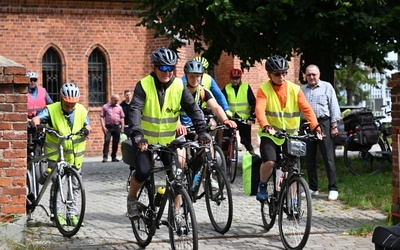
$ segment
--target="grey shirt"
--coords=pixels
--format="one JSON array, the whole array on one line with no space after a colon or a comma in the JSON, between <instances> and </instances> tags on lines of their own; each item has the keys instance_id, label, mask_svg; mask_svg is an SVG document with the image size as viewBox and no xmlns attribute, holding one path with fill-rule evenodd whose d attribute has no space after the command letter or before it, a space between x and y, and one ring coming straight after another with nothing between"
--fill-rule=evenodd
<instances>
[{"instance_id":1,"label":"grey shirt","mask_svg":"<svg viewBox=\"0 0 400 250\"><path fill-rule=\"evenodd\" d=\"M312 88L312 87L307 84L302 86L301 88L306 98L312 107L315 113L317 118L321 118L325 116L330 117L331 123L338 122L341 118L341 114L340 109L335 91L332 85L328 82L319 80L318 84Z\"/></svg>"}]
</instances>

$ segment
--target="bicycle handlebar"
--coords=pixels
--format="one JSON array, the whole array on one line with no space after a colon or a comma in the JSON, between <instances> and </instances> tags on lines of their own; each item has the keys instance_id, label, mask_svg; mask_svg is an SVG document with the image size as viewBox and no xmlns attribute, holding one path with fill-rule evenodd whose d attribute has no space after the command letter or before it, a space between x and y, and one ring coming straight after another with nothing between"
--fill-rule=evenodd
<instances>
[{"instance_id":1,"label":"bicycle handlebar","mask_svg":"<svg viewBox=\"0 0 400 250\"><path fill-rule=\"evenodd\" d=\"M68 135L62 135L57 131L53 128L50 127L46 127L44 124L40 124L36 126L37 130L41 130L45 129L45 132L48 133L55 135L56 137L60 139L64 139L68 140L72 138L73 136L77 135L81 135L81 131L80 130L74 133L72 133Z\"/></svg>"}]
</instances>

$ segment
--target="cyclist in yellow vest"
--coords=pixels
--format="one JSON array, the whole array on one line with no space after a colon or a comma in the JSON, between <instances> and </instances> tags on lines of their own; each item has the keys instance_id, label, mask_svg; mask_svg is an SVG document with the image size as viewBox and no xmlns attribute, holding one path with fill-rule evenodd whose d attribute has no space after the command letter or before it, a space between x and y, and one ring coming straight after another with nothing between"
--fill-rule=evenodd
<instances>
[{"instance_id":1,"label":"cyclist in yellow vest","mask_svg":"<svg viewBox=\"0 0 400 250\"><path fill-rule=\"evenodd\" d=\"M253 92L249 84L241 81L242 77L242 70L233 68L235 69L231 69L230 74L231 83L227 84L222 91L226 98L228 102L229 107L233 114L232 118L244 120L245 123L239 122L233 119L236 123L238 128L241 140L241 144L243 144L250 153L254 153L254 149L252 145L251 138L251 125L254 124L255 118L255 104L256 100Z\"/></svg>"},{"instance_id":2,"label":"cyclist in yellow vest","mask_svg":"<svg viewBox=\"0 0 400 250\"><path fill-rule=\"evenodd\" d=\"M303 113L307 121L311 123L310 126L313 130L318 124L317 119L313 110L304 95L299 86L287 80L286 81L287 71L289 66L287 61L282 57L278 55L269 58L266 63L265 67L270 80L262 84L257 92L256 103L256 117L260 127L258 133L261 139L260 146L260 154L262 159L262 163L260 169L260 181L256 198L261 202L267 200L268 196L266 191L268 178L272 174L273 166L277 159L277 155L281 152L281 147L285 139L279 139L273 136L276 130L280 130L284 129L288 132L292 134L297 132L300 125L300 111ZM323 136L318 127L317 133L318 139L322 140Z\"/></svg>"},{"instance_id":3,"label":"cyclist in yellow vest","mask_svg":"<svg viewBox=\"0 0 400 250\"><path fill-rule=\"evenodd\" d=\"M62 135L69 135L78 131L80 131L80 135L75 136L70 140L64 142L64 156L66 161L75 166L80 174L86 145L86 138L89 134L91 129L90 121L88 117L88 111L83 105L78 103L79 102L80 92L78 87L73 83L66 83L62 85L60 92L60 101L46 106L40 113L31 120L34 127L45 121L48 127L52 127ZM59 150L58 149L58 145L59 139L51 134L46 134L45 141L45 145L46 155ZM68 216L67 220L74 226L78 223L78 218L76 215L76 204L67 204L67 212ZM52 207L52 197L50 197L50 211L52 216L58 216L61 225L66 225L67 221L63 218L61 214L54 215ZM48 158L49 167L54 167L59 157L59 153ZM73 181L73 188L76 188L74 184L75 178ZM53 190L54 183L51 188L51 192ZM78 199L80 197L74 197Z\"/></svg>"},{"instance_id":4,"label":"cyclist in yellow vest","mask_svg":"<svg viewBox=\"0 0 400 250\"><path fill-rule=\"evenodd\" d=\"M204 115L196 103L189 91L184 85L181 79L175 77L173 72L178 61L176 53L170 49L164 48L159 48L152 53L153 72L149 75L141 79L136 85L133 98L129 112L129 125L131 129L132 147L136 156L135 161L135 175L131 179L129 193L127 199L127 214L131 220L135 220L139 218L139 212L137 206L137 193L140 188L148 177L152 166L152 159L150 153L147 151L148 143L165 145L174 140L181 106L190 117L196 129L200 141L211 141L211 137L206 132L207 126L204 120ZM166 167L170 164L172 155L168 153L160 157Z\"/></svg>"}]
</instances>

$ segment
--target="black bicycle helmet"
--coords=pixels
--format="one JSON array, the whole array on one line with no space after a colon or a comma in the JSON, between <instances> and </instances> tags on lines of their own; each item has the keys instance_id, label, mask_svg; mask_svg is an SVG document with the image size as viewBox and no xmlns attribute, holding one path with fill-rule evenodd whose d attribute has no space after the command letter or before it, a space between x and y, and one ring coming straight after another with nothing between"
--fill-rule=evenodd
<instances>
[{"instance_id":1,"label":"black bicycle helmet","mask_svg":"<svg viewBox=\"0 0 400 250\"><path fill-rule=\"evenodd\" d=\"M201 62L194 60L190 61L189 61L185 64L184 69L185 74L188 73L196 73L200 74L204 73L204 68Z\"/></svg>"},{"instance_id":2,"label":"black bicycle helmet","mask_svg":"<svg viewBox=\"0 0 400 250\"><path fill-rule=\"evenodd\" d=\"M271 57L266 61L265 68L267 72L286 71L289 67L287 60L282 57L283 56L276 55Z\"/></svg>"},{"instance_id":3,"label":"black bicycle helmet","mask_svg":"<svg viewBox=\"0 0 400 250\"><path fill-rule=\"evenodd\" d=\"M176 66L178 60L175 52L167 48L163 47L156 50L152 53L152 60L153 64L158 66L161 65Z\"/></svg>"}]
</instances>

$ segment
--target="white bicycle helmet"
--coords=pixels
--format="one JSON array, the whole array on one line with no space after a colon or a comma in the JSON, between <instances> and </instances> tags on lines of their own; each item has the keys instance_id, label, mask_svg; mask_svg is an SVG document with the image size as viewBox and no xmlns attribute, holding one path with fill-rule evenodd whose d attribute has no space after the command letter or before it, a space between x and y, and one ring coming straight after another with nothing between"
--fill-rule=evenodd
<instances>
[{"instance_id":1,"label":"white bicycle helmet","mask_svg":"<svg viewBox=\"0 0 400 250\"><path fill-rule=\"evenodd\" d=\"M37 79L38 78L38 74L35 72L28 72L27 75L29 78L36 78Z\"/></svg>"},{"instance_id":2,"label":"white bicycle helmet","mask_svg":"<svg viewBox=\"0 0 400 250\"><path fill-rule=\"evenodd\" d=\"M60 94L62 99L67 102L70 103L76 103L79 101L80 93L79 88L73 83L67 83L63 84L60 90Z\"/></svg>"}]
</instances>

